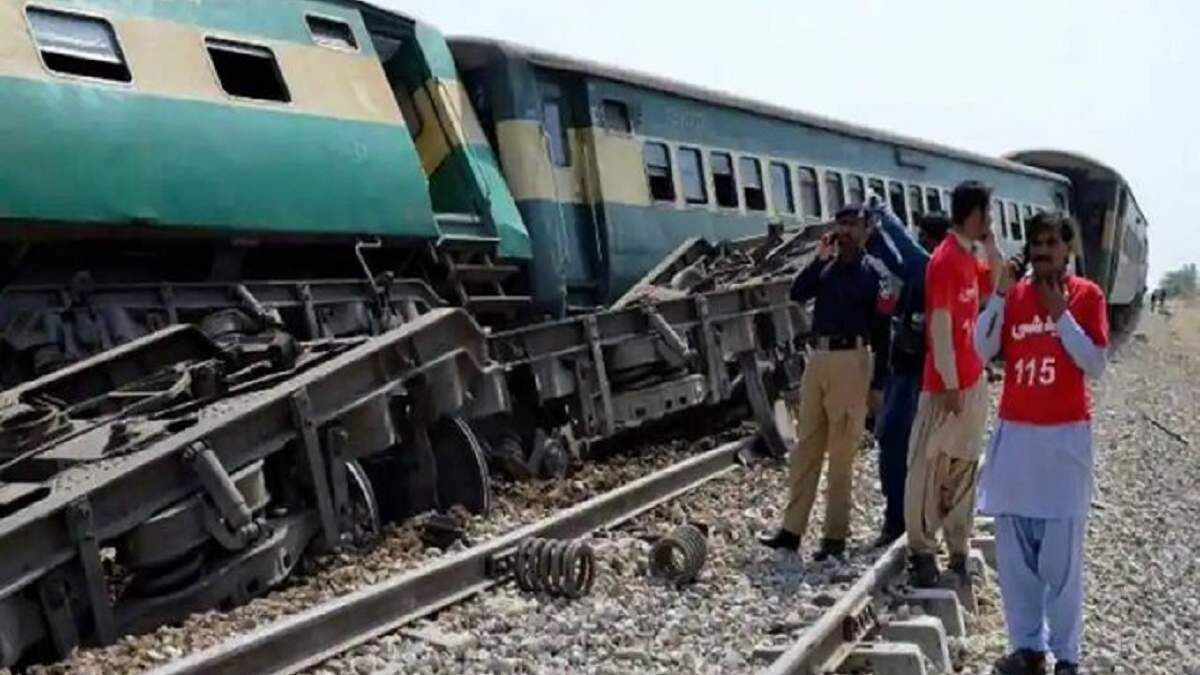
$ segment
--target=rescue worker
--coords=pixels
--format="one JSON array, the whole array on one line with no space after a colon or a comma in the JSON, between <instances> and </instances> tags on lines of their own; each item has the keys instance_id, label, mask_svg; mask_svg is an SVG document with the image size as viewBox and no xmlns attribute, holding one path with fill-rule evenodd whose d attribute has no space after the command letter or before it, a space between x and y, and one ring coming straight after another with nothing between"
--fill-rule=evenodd
<instances>
[{"instance_id":1,"label":"rescue worker","mask_svg":"<svg viewBox=\"0 0 1200 675\"><path fill-rule=\"evenodd\" d=\"M938 531L942 528L950 554L950 568L967 583L966 565L969 539L973 524L978 457L987 414L987 393L983 362L975 349L973 339L981 299L992 291L990 268L977 258L977 244L985 242L990 257L1001 256L990 227L990 189L974 180L958 184L952 195L952 232L936 247L927 265L925 293L927 349L922 376L922 389L910 439L904 501L905 520L912 565L912 582L919 587L936 586L940 576L935 557Z\"/></svg>"},{"instance_id":2,"label":"rescue worker","mask_svg":"<svg viewBox=\"0 0 1200 675\"><path fill-rule=\"evenodd\" d=\"M834 231L820 241L817 257L799 273L791 288L791 299L802 304L815 297L811 351L801 382L799 408L796 415L797 443L789 456L789 493L781 528L772 535L759 538L762 543L771 548L797 550L804 535L826 456L829 466L824 535L814 560L844 556L850 526L853 459L863 430L872 365L869 342L873 327L890 313L894 302L878 261L871 260L862 250L868 235L866 212L861 204L843 208L836 214Z\"/></svg>"},{"instance_id":3,"label":"rescue worker","mask_svg":"<svg viewBox=\"0 0 1200 675\"><path fill-rule=\"evenodd\" d=\"M996 428L989 443L980 481L980 511L995 517L998 576L1009 638L1014 651L996 663L996 672L1005 675L1044 674L1047 648L1055 654L1055 675L1077 674L1083 625L1083 550L1094 480L1090 396L1085 378L1098 378L1105 369L1108 334L1106 301L1102 289L1090 280L1070 274L1067 262L1075 227L1069 215L1045 212L1034 217L1026 227L1027 257L1032 263L1033 275L1012 285L1013 271L1006 269L976 328L975 345L984 359L1001 355L1006 365Z\"/></svg>"},{"instance_id":4,"label":"rescue worker","mask_svg":"<svg viewBox=\"0 0 1200 675\"><path fill-rule=\"evenodd\" d=\"M909 258L916 261L915 273L910 275L900 295L895 315L891 323L890 350L888 354L889 370L886 380L883 409L875 431L879 450L879 470L882 493L885 497L883 525L875 546L887 546L905 532L904 495L909 438L917 408L925 350L924 278L928 256L944 238L950 226L949 219L941 213L924 215L918 223L919 254L910 254Z\"/></svg>"}]
</instances>

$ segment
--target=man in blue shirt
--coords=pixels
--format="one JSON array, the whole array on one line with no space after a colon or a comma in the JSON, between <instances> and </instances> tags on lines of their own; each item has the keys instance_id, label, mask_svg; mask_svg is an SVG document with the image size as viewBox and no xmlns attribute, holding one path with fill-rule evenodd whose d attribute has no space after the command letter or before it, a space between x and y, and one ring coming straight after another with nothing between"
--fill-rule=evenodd
<instances>
[{"instance_id":1,"label":"man in blue shirt","mask_svg":"<svg viewBox=\"0 0 1200 675\"><path fill-rule=\"evenodd\" d=\"M903 263L896 266L895 273L901 276L903 287L891 329L883 410L877 422L875 433L879 448L879 468L882 491L886 498L883 527L875 546L886 546L905 532L904 499L909 438L917 407L925 353L924 328L924 273L929 254L945 236L950 226L948 218L940 214L930 214L922 217L918 225L919 245L915 244L894 214L885 210L880 216L881 223L872 240L878 248L892 248L902 251ZM869 241L867 251L873 251Z\"/></svg>"},{"instance_id":2,"label":"man in blue shirt","mask_svg":"<svg viewBox=\"0 0 1200 675\"><path fill-rule=\"evenodd\" d=\"M801 382L799 407L796 424L797 444L789 456L789 495L781 529L760 541L771 548L796 550L807 527L822 468L828 454L829 467L824 538L814 559L843 556L849 532L853 462L867 411L867 399L872 372L871 337L880 321L886 321L894 303L884 264L863 252L869 233L866 210L860 205L843 208L836 216L834 231L821 241L817 258L801 271L791 289L791 299L802 304L814 299L811 352Z\"/></svg>"}]
</instances>

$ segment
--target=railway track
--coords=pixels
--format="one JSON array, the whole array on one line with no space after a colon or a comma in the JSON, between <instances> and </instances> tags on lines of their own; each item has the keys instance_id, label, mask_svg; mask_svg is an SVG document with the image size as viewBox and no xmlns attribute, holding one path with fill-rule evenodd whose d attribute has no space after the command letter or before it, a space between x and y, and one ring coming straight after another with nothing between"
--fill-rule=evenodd
<instances>
[{"instance_id":1,"label":"railway track","mask_svg":"<svg viewBox=\"0 0 1200 675\"><path fill-rule=\"evenodd\" d=\"M688 511L699 494L726 492L739 473L736 457L749 443L743 439L675 464L543 519L439 560L152 670L160 675L190 673L294 673L309 670L357 647L482 594L485 598L503 590L512 575L504 566L521 542L537 538L572 539L602 530L639 533L638 527L656 528ZM826 596L829 601L818 616L810 618L783 643L764 644L736 670L762 670L769 673L826 673L843 672L918 673L940 672L951 665L946 636L961 635L964 629L962 601L954 591L913 592L904 585L905 542L901 540L886 550L858 555L853 579L842 574ZM751 472L744 472L749 483L757 480ZM786 565L777 558L767 563Z\"/></svg>"},{"instance_id":2,"label":"railway track","mask_svg":"<svg viewBox=\"0 0 1200 675\"><path fill-rule=\"evenodd\" d=\"M152 671L160 675L200 673L293 673L496 585L508 578L504 563L520 543L531 538L569 539L581 536L598 529L615 526L736 468L735 457L753 441L743 440L726 444L598 496L541 521L493 539L419 569L311 609Z\"/></svg>"}]
</instances>

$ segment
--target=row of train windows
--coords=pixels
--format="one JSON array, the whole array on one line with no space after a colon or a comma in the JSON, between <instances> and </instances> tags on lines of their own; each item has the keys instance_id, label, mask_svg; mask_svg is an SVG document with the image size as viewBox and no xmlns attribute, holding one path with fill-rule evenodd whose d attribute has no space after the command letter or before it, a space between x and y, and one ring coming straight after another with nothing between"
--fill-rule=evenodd
<instances>
[{"instance_id":1,"label":"row of train windows","mask_svg":"<svg viewBox=\"0 0 1200 675\"><path fill-rule=\"evenodd\" d=\"M889 181L878 178L864 178L860 175L824 170L824 180L820 181L816 167L796 165L799 193L797 200L792 181L793 165L776 161L769 162L769 187L765 187L761 162L758 158L743 156L738 158L738 171L741 181L741 194L746 210L765 212L767 208L766 194L769 189L773 210L778 214L821 218L823 200L826 214L830 217L845 205L865 203L866 190L887 198L894 212L907 224L914 224L923 213L949 212L950 195L948 190ZM650 195L654 202L677 203L677 199L670 148L664 142L646 141L643 154ZM703 167L703 154L700 148L681 146L677 150L681 195L684 203L691 205L706 205L710 203ZM712 179L713 197L717 207L739 209L738 178L735 174L732 154L724 151L710 151L708 164ZM993 200L993 223L1002 237L1022 241L1023 237L1021 223L1044 208Z\"/></svg>"},{"instance_id":2,"label":"row of train windows","mask_svg":"<svg viewBox=\"0 0 1200 675\"><path fill-rule=\"evenodd\" d=\"M739 208L738 178L741 182L741 197L748 211L767 211L767 190L775 213L820 218L823 205L830 216L845 205L864 203L868 189L882 196L888 194L895 211L907 223L924 213L942 211L948 203L948 192L932 187L908 186L908 199L906 204L905 186L892 181L886 190L882 179L825 170L823 182L814 167L770 160L765 181L761 162L758 158L739 156L735 175L733 154L722 151L708 151L708 165L712 180L713 200L718 207ZM677 201L670 147L663 143L648 140L644 146L643 154L650 195L654 201L673 203ZM704 205L710 204L702 151L697 147L679 146L677 153L682 198L685 204ZM793 171L799 182L793 185Z\"/></svg>"},{"instance_id":3,"label":"row of train windows","mask_svg":"<svg viewBox=\"0 0 1200 675\"><path fill-rule=\"evenodd\" d=\"M132 82L132 75L114 28L109 21L101 17L30 6L26 11L30 29L44 64L52 73L127 83ZM231 96L265 101L290 102L290 94L274 53L266 46L206 36L204 43L221 88ZM358 51L358 43L349 23L321 16L305 15L312 41L319 46L348 51Z\"/></svg>"}]
</instances>

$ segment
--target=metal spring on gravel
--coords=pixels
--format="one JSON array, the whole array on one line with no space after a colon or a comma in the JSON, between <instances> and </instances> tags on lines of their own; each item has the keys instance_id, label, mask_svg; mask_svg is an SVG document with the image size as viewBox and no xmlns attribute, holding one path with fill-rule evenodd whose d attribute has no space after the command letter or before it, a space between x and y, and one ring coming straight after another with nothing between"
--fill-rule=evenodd
<instances>
[{"instance_id":1,"label":"metal spring on gravel","mask_svg":"<svg viewBox=\"0 0 1200 675\"><path fill-rule=\"evenodd\" d=\"M695 526L686 524L678 527L654 544L650 551L650 571L652 575L664 578L678 585L682 585L694 581L706 561L707 551L707 542L704 533Z\"/></svg>"},{"instance_id":2,"label":"metal spring on gravel","mask_svg":"<svg viewBox=\"0 0 1200 675\"><path fill-rule=\"evenodd\" d=\"M518 546L514 558L514 574L519 587L526 592L543 592L573 598L579 598L591 590L594 580L595 562L593 550L587 543L579 540L559 540L532 538L524 541Z\"/></svg>"}]
</instances>

